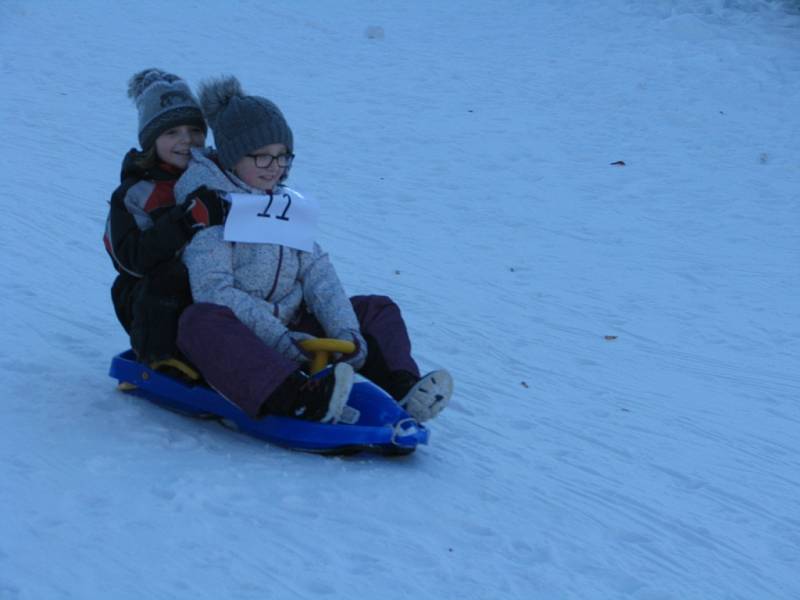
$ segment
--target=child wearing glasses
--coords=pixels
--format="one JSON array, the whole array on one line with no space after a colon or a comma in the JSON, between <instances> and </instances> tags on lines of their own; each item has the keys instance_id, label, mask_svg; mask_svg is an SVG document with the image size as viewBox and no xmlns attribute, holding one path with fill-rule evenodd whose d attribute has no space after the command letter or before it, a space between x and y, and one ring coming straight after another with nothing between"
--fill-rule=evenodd
<instances>
[{"instance_id":1,"label":"child wearing glasses","mask_svg":"<svg viewBox=\"0 0 800 600\"><path fill-rule=\"evenodd\" d=\"M173 193L175 183L188 165L190 148L204 146L207 127L198 103L185 81L173 74L157 69L146 69L135 74L129 81L128 94L138 108L138 139L142 150L131 149L124 158L121 173L121 182L112 195L105 229L104 244L118 273L111 290L112 299L117 317L130 337L132 347L140 361L168 371L175 369L189 376L194 374L178 357L175 341L179 314L192 301L186 270L180 259L180 252L200 227L222 223L222 203L207 206L197 199L190 199L177 206Z\"/></svg>"},{"instance_id":2,"label":"child wearing glasses","mask_svg":"<svg viewBox=\"0 0 800 600\"><path fill-rule=\"evenodd\" d=\"M186 309L179 322L178 346L198 368L211 386L254 418L274 414L328 423L337 422L347 401L355 370L382 387L417 420L424 421L437 415L449 402L453 384L449 373L443 369L422 376L412 356L408 334L398 306L386 296L347 296L327 254L314 241L306 251L280 242L225 241L225 227L217 226L199 231L183 254L196 304ZM267 208L261 216L284 219L291 199L303 198L285 185L294 157L293 133L280 109L267 98L245 94L236 78L226 77L204 83L199 90L200 103L215 136L217 159L193 149L191 162L175 188L177 198L235 195L227 227L231 227L240 194L255 195ZM310 359L299 343L316 336L351 340L356 350L341 357L325 377L310 379L301 367Z\"/></svg>"}]
</instances>

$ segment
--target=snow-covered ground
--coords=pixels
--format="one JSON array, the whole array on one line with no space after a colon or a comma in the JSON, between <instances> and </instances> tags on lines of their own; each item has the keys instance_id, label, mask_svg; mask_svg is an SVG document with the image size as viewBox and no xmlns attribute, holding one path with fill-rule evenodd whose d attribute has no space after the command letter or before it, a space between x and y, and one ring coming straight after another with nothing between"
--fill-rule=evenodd
<instances>
[{"instance_id":1,"label":"snow-covered ground","mask_svg":"<svg viewBox=\"0 0 800 600\"><path fill-rule=\"evenodd\" d=\"M235 2L56 2L4 0L0 5L0 189L2 193L0 329L0 599L520 598L676 600L800 598L800 77L800 5L764 0L664 0L436 2ZM209 423L191 421L116 391L107 364L127 343L108 298L114 272L100 242L108 197L117 182L121 156L136 141L136 111L125 95L128 76L149 65L165 68L196 82L223 73L237 74L247 91L275 99L294 128L297 156L291 184L323 202L323 239L349 292L391 294L404 309L422 368L449 367L458 383L454 404L433 423L431 444L405 460L365 456L329 459L284 451Z\"/></svg>"}]
</instances>

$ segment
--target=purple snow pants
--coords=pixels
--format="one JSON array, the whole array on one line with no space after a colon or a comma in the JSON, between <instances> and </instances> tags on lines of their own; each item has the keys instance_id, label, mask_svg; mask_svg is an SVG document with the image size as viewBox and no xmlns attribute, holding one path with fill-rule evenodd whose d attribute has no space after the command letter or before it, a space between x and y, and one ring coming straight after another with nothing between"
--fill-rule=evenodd
<instances>
[{"instance_id":1,"label":"purple snow pants","mask_svg":"<svg viewBox=\"0 0 800 600\"><path fill-rule=\"evenodd\" d=\"M200 371L211 386L253 418L259 415L264 402L288 375L303 366L284 357L257 337L250 328L240 322L228 307L206 303L197 303L188 307L180 317L177 346ZM407 330L398 306L388 296L352 296L351 301L368 347L367 362L358 372L380 386L393 371L404 370L419 377L419 369L411 355L411 346ZM318 337L325 337L325 332L312 314L303 309L299 317L289 325L290 330L302 332Z\"/></svg>"}]
</instances>

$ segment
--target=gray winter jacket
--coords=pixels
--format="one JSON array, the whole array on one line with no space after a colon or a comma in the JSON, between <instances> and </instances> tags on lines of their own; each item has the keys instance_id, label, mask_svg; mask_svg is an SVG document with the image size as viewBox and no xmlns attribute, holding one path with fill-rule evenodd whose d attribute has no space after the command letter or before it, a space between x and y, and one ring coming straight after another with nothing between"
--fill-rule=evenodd
<instances>
[{"instance_id":1,"label":"gray winter jacket","mask_svg":"<svg viewBox=\"0 0 800 600\"><path fill-rule=\"evenodd\" d=\"M303 301L320 323L329 337L355 340L362 348L366 346L359 332L359 325L351 304L327 255L315 242L312 253L274 244L263 244L223 241L224 226L213 226L198 232L182 254L188 270L194 300L228 306L236 316L267 344L293 360L299 359L298 351L287 327L296 316ZM193 150L193 158L188 168L176 184L175 195L179 203L201 185L220 192L237 193L265 193L249 186L230 173L224 173L200 151Z\"/></svg>"}]
</instances>

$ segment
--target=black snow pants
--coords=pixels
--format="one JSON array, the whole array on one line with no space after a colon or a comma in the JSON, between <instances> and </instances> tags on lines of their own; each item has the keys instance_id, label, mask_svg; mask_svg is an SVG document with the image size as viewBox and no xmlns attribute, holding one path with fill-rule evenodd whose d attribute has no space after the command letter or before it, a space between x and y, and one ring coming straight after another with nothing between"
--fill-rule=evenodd
<instances>
[{"instance_id":1,"label":"black snow pants","mask_svg":"<svg viewBox=\"0 0 800 600\"><path fill-rule=\"evenodd\" d=\"M131 346L141 362L150 363L172 357L182 357L176 345L179 318L184 309L192 303L188 272L179 257L161 265L142 278L136 278L126 274L119 275L112 286L112 298L118 319L130 337Z\"/></svg>"}]
</instances>

